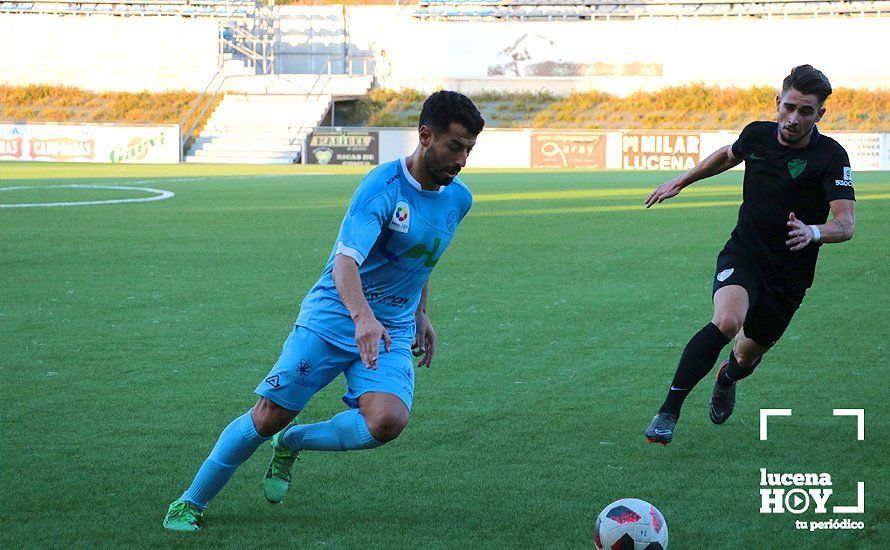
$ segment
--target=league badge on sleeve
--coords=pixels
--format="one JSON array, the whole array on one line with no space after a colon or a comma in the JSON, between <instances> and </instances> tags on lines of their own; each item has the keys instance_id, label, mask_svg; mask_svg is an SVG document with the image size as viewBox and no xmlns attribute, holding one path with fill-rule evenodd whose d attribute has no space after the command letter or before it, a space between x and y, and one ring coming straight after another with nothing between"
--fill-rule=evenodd
<instances>
[{"instance_id":1,"label":"league badge on sleeve","mask_svg":"<svg viewBox=\"0 0 890 550\"><path fill-rule=\"evenodd\" d=\"M402 233L408 233L410 222L410 209L408 203L404 201L399 201L396 206L389 228L394 231Z\"/></svg>"}]
</instances>

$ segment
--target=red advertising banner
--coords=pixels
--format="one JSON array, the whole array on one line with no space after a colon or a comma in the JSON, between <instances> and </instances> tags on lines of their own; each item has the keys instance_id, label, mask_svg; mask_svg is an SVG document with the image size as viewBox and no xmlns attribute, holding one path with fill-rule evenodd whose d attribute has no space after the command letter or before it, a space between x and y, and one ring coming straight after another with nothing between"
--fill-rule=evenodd
<instances>
[{"instance_id":1,"label":"red advertising banner","mask_svg":"<svg viewBox=\"0 0 890 550\"><path fill-rule=\"evenodd\" d=\"M23 140L20 136L16 138L8 139L0 138L0 158L4 157L21 158L22 154L22 144Z\"/></svg>"},{"instance_id":2,"label":"red advertising banner","mask_svg":"<svg viewBox=\"0 0 890 550\"><path fill-rule=\"evenodd\" d=\"M30 159L37 159L42 157L57 160L68 160L77 158L94 159L95 141L91 139L85 140L81 140L66 138L60 138L44 139L32 138L30 141Z\"/></svg>"},{"instance_id":3,"label":"red advertising banner","mask_svg":"<svg viewBox=\"0 0 890 550\"><path fill-rule=\"evenodd\" d=\"M531 137L531 168L606 168L606 134L590 132L532 132Z\"/></svg>"}]
</instances>

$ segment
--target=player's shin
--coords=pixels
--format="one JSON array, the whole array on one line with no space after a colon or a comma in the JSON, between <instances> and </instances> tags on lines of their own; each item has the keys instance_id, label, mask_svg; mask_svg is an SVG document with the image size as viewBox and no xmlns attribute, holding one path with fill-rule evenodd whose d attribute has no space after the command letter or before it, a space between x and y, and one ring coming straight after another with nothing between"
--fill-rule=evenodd
<instances>
[{"instance_id":1,"label":"player's shin","mask_svg":"<svg viewBox=\"0 0 890 550\"><path fill-rule=\"evenodd\" d=\"M203 509L218 494L241 464L250 457L260 444L271 438L259 435L256 430L251 417L251 411L233 420L223 431L219 439L208 457L202 465L188 490L182 495L181 500L187 500Z\"/></svg>"},{"instance_id":2,"label":"player's shin","mask_svg":"<svg viewBox=\"0 0 890 550\"><path fill-rule=\"evenodd\" d=\"M685 399L691 391L712 369L722 349L728 344L730 339L725 336L715 324L709 323L690 339L682 355L670 389L666 399L659 412L672 414L679 417L681 408Z\"/></svg>"}]
</instances>

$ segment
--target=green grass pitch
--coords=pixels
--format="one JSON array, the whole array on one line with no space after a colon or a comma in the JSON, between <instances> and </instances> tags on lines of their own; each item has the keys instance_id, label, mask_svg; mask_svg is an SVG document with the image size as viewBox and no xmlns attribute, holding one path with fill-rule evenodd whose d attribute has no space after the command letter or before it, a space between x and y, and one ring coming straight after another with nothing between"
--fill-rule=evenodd
<instances>
[{"instance_id":1,"label":"green grass pitch","mask_svg":"<svg viewBox=\"0 0 890 550\"><path fill-rule=\"evenodd\" d=\"M648 445L641 434L663 398L684 344L711 317L710 289L716 256L736 221L742 173L733 172L695 185L664 205L645 211L642 199L671 173L469 171L463 176L477 197L473 209L432 276L429 312L439 338L433 368L419 372L411 424L397 441L377 450L352 453L305 453L296 468L296 487L283 505L264 502L260 481L271 451L265 445L244 465L207 511L208 528L194 535L168 533L160 526L167 504L183 492L225 425L255 403L252 390L273 364L305 294L322 270L360 171L346 168L58 165L2 163L0 175L1 204L146 198L142 191L61 187L70 184L149 187L176 193L163 201L56 208L0 208L0 399L3 403L0 487L0 548L67 546L80 547L527 548L591 548L594 520L604 505L623 496L647 499L661 509L669 525L671 548L887 548L890 503L887 493L890 272L890 173L857 173L857 229L853 241L823 248L815 284L786 334L752 377L740 384L737 411L727 425L713 426L706 415L712 377L692 392L671 446ZM829 472L835 493L828 505L855 505L857 481L865 481L865 514L760 514L760 467L772 472ZM342 409L340 379L310 402L302 421L322 420ZM863 531L797 531L794 522L848 517L865 523ZM768 441L759 441L759 408L792 408L793 417L772 419ZM832 416L832 408L865 408L865 441L856 441L856 419Z\"/></svg>"}]
</instances>

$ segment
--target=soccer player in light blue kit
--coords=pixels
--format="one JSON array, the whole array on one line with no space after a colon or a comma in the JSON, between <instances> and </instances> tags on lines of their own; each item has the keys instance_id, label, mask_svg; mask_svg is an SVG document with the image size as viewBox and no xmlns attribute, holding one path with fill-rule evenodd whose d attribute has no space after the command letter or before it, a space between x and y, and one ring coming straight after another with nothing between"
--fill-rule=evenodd
<instances>
[{"instance_id":1,"label":"soccer player in light blue kit","mask_svg":"<svg viewBox=\"0 0 890 550\"><path fill-rule=\"evenodd\" d=\"M407 425L414 392L413 355L423 356L417 366L430 366L434 354L435 334L426 313L429 276L473 202L470 191L457 177L485 123L471 99L452 91L439 91L425 100L419 119L419 145L409 157L378 166L362 180L350 203L330 258L320 278L303 301L300 314L276 364L255 390L260 397L254 407L229 424L185 493L170 505L163 524L168 530L193 531L202 528L204 510L238 468L265 441L272 439L273 458L263 481L267 501L280 503L291 485L291 468L299 451L343 451L375 448L395 439ZM343 400L350 408L327 421L303 426L292 422L314 394L343 372L348 386Z\"/></svg>"}]
</instances>

